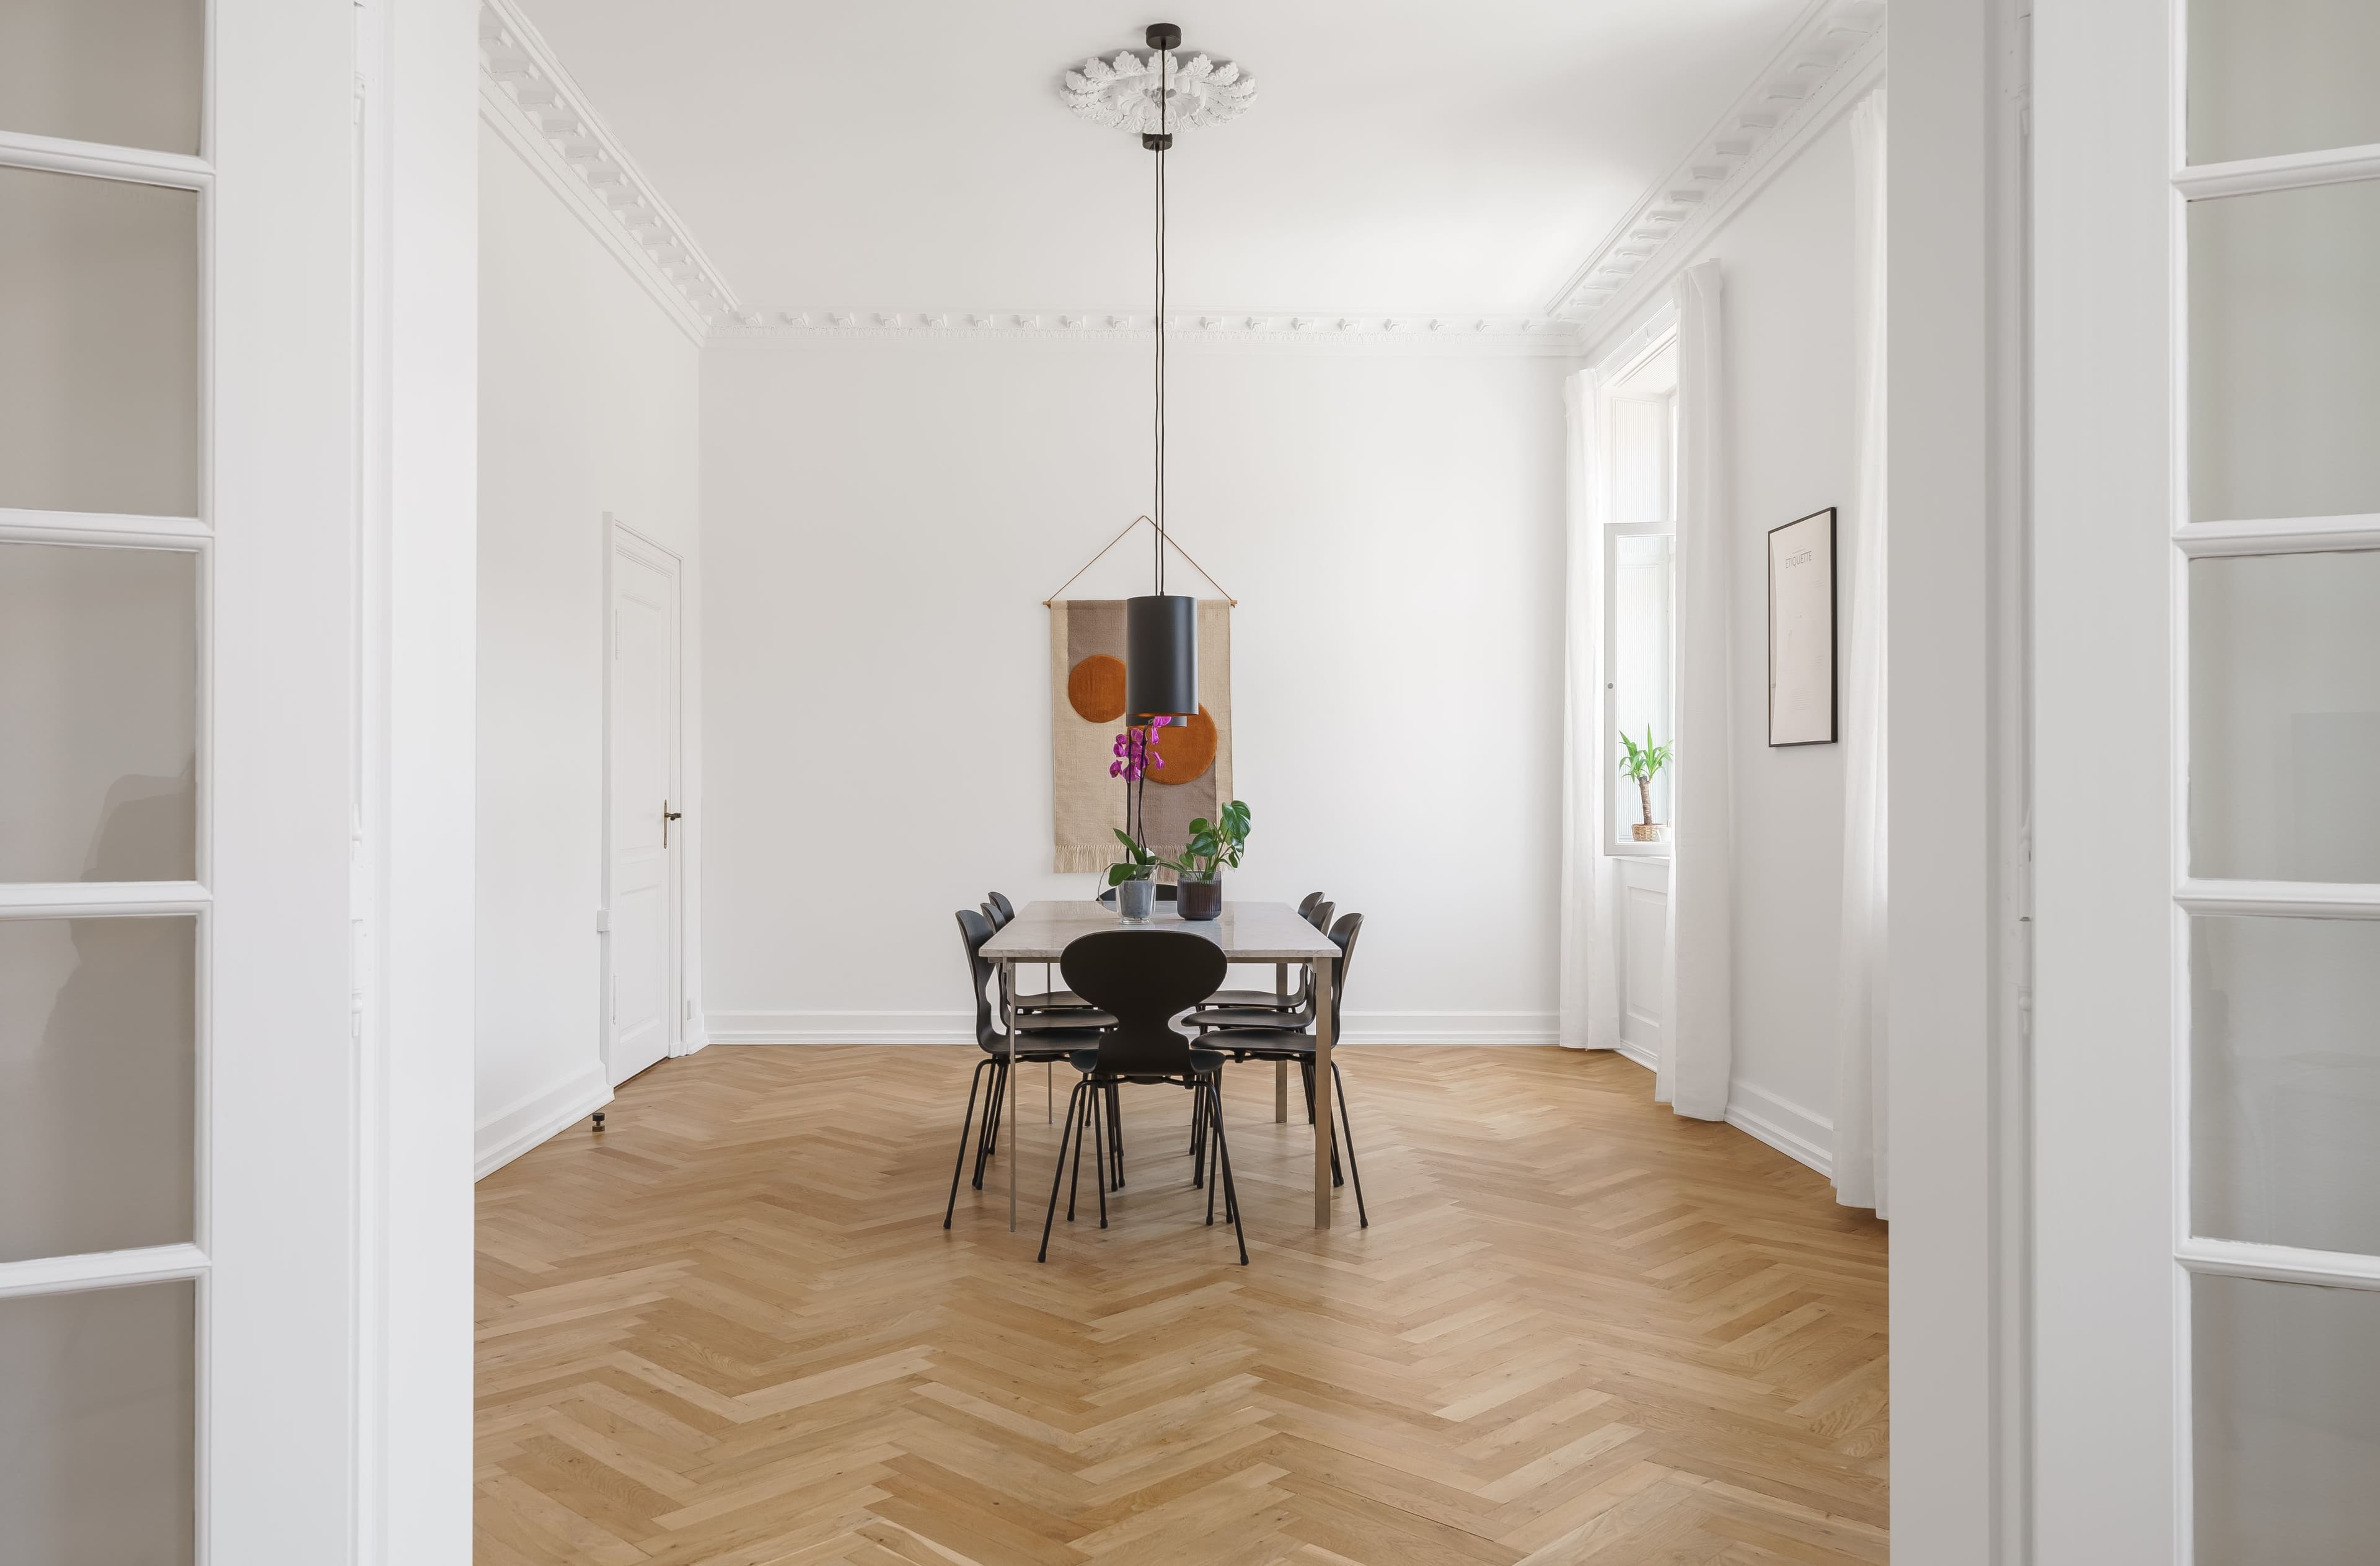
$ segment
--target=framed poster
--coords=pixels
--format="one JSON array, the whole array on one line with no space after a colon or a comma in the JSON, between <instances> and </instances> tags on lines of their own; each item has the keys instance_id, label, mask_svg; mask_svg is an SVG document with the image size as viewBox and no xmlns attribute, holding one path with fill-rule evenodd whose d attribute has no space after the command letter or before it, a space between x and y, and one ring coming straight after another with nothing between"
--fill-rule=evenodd
<instances>
[{"instance_id":1,"label":"framed poster","mask_svg":"<svg viewBox=\"0 0 2380 1566\"><path fill-rule=\"evenodd\" d=\"M1773 747L1837 742L1835 508L1828 508L1771 529L1768 535L1769 658L1769 745Z\"/></svg>"}]
</instances>

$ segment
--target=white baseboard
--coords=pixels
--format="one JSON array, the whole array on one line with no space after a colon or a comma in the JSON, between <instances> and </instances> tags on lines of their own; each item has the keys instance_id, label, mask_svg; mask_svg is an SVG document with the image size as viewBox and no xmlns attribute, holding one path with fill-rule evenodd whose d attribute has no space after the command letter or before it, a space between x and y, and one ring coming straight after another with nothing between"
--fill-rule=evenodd
<instances>
[{"instance_id":1,"label":"white baseboard","mask_svg":"<svg viewBox=\"0 0 2380 1566\"><path fill-rule=\"evenodd\" d=\"M1658 1058L1651 1047L1623 1038L1613 1050L1648 1071L1658 1073Z\"/></svg>"},{"instance_id":2,"label":"white baseboard","mask_svg":"<svg viewBox=\"0 0 2380 1566\"><path fill-rule=\"evenodd\" d=\"M1795 1103L1740 1079L1731 1084L1725 1122L1817 1171L1831 1178L1832 1122Z\"/></svg>"},{"instance_id":3,"label":"white baseboard","mask_svg":"<svg viewBox=\"0 0 2380 1566\"><path fill-rule=\"evenodd\" d=\"M723 1044L973 1044L973 1018L964 1012L835 1012L783 1011L711 1014L706 1020L709 1040ZM1347 1042L1354 1044L1551 1045L1557 1038L1554 1014L1511 1012L1350 1012L1347 1016Z\"/></svg>"},{"instance_id":4,"label":"white baseboard","mask_svg":"<svg viewBox=\"0 0 2380 1566\"><path fill-rule=\"evenodd\" d=\"M1791 1101L1740 1079L1730 1084L1729 1103L1723 1120L1730 1124L1831 1179L1831 1122ZM1658 1062L1645 1047L1623 1040L1615 1050L1647 1070L1658 1072Z\"/></svg>"},{"instance_id":5,"label":"white baseboard","mask_svg":"<svg viewBox=\"0 0 2380 1566\"><path fill-rule=\"evenodd\" d=\"M1347 1042L1354 1044L1482 1045L1550 1046L1558 1042L1558 1020L1555 1014L1525 1012L1455 1012L1450 1013L1349 1011L1346 1014Z\"/></svg>"},{"instance_id":6,"label":"white baseboard","mask_svg":"<svg viewBox=\"0 0 2380 1566\"><path fill-rule=\"evenodd\" d=\"M476 1135L475 1181L484 1177L609 1102L613 1094L600 1061L590 1062L555 1085L532 1094L479 1123Z\"/></svg>"},{"instance_id":7,"label":"white baseboard","mask_svg":"<svg viewBox=\"0 0 2380 1566\"><path fill-rule=\"evenodd\" d=\"M821 1011L776 1011L710 1014L704 1021L710 1042L721 1044L799 1044L811 1045L892 1044L972 1045L975 1041L973 1016L965 1012Z\"/></svg>"}]
</instances>

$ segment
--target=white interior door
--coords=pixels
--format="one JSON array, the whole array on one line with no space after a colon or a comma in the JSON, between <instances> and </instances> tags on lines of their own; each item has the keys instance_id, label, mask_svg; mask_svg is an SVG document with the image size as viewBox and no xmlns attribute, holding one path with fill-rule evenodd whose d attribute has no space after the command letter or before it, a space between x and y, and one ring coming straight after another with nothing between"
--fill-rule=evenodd
<instances>
[{"instance_id":1,"label":"white interior door","mask_svg":"<svg viewBox=\"0 0 2380 1566\"><path fill-rule=\"evenodd\" d=\"M2380 288L2379 7L2362 0L2125 0L2042 16L2041 693L2037 1488L2040 1560L2341 1566L2373 1560L2380 1529Z\"/></svg>"},{"instance_id":2,"label":"white interior door","mask_svg":"<svg viewBox=\"0 0 2380 1566\"><path fill-rule=\"evenodd\" d=\"M614 1086L671 1053L678 1035L677 906L680 804L678 681L679 564L676 558L613 521L611 530L611 661L609 669L607 1066Z\"/></svg>"},{"instance_id":3,"label":"white interior door","mask_svg":"<svg viewBox=\"0 0 2380 1566\"><path fill-rule=\"evenodd\" d=\"M254 1562L345 1560L353 1545L356 1106L347 944L351 698L353 24L346 8L206 0L11 0L0 8L0 1558L32 1562Z\"/></svg>"}]
</instances>

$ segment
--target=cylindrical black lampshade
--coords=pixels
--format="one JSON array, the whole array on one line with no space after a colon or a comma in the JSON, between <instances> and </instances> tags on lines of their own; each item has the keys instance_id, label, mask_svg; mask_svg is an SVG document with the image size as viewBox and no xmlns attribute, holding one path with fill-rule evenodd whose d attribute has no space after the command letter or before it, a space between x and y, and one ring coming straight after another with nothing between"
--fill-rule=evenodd
<instances>
[{"instance_id":1,"label":"cylindrical black lampshade","mask_svg":"<svg viewBox=\"0 0 2380 1566\"><path fill-rule=\"evenodd\" d=\"M1126 720L1136 723L1155 715L1192 718L1198 710L1196 684L1196 601L1193 597L1168 594L1135 597L1126 600Z\"/></svg>"}]
</instances>

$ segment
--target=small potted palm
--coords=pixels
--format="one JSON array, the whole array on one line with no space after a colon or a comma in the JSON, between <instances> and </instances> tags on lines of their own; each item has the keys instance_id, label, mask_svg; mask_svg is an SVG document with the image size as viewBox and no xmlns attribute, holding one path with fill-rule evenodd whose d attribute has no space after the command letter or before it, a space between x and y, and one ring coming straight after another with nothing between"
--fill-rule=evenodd
<instances>
[{"instance_id":1,"label":"small potted palm","mask_svg":"<svg viewBox=\"0 0 2380 1566\"><path fill-rule=\"evenodd\" d=\"M1654 821L1650 796L1650 783L1671 759L1673 747L1670 744L1654 745L1650 725L1641 746L1623 731L1619 734L1625 751L1619 770L1638 783L1644 819L1633 825L1633 839L1640 844L1664 841L1668 827Z\"/></svg>"},{"instance_id":2,"label":"small potted palm","mask_svg":"<svg viewBox=\"0 0 2380 1566\"><path fill-rule=\"evenodd\" d=\"M1184 920L1208 920L1219 917L1221 910L1221 873L1224 867L1238 868L1250 829L1250 810L1244 802L1233 800L1221 807L1215 821L1197 817L1189 823L1189 839L1181 856L1168 863L1179 876L1178 907Z\"/></svg>"}]
</instances>

